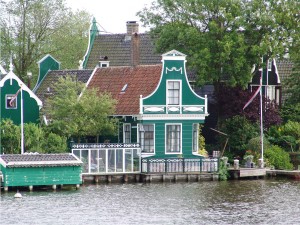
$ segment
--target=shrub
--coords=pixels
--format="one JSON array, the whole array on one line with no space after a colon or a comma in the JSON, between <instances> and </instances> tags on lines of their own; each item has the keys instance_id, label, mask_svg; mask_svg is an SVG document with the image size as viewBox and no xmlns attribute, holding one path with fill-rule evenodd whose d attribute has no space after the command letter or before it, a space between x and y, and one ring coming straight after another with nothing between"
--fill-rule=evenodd
<instances>
[{"instance_id":1,"label":"shrub","mask_svg":"<svg viewBox=\"0 0 300 225\"><path fill-rule=\"evenodd\" d=\"M293 165L290 162L290 160L289 153L285 152L282 148L276 145L274 145L272 146L266 150L264 156L265 154L266 161L269 165L266 166L274 166L275 169L285 169L289 170L293 169Z\"/></svg>"}]
</instances>

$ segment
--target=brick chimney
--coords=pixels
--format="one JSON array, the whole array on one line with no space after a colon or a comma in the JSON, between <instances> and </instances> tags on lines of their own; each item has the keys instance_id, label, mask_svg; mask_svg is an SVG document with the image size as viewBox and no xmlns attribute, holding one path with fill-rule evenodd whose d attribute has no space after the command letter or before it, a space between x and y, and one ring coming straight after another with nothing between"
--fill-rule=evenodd
<instances>
[{"instance_id":1,"label":"brick chimney","mask_svg":"<svg viewBox=\"0 0 300 225\"><path fill-rule=\"evenodd\" d=\"M128 21L126 22L127 30L127 35L130 36L135 33L139 33L139 24L135 21Z\"/></svg>"},{"instance_id":2,"label":"brick chimney","mask_svg":"<svg viewBox=\"0 0 300 225\"><path fill-rule=\"evenodd\" d=\"M136 66L140 64L140 35L138 33L134 33L132 34L131 43L131 62L132 66Z\"/></svg>"}]
</instances>

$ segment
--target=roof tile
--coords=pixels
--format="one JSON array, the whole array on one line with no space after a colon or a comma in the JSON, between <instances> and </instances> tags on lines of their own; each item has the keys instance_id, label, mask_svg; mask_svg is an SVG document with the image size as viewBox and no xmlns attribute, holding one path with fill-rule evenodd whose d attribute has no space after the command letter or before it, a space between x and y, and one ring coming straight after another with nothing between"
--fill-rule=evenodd
<instances>
[{"instance_id":1,"label":"roof tile","mask_svg":"<svg viewBox=\"0 0 300 225\"><path fill-rule=\"evenodd\" d=\"M106 92L111 93L112 97L118 101L116 108L116 115L135 115L139 113L139 96L142 95L143 97L147 96L153 92L157 86L161 77L162 65L158 64L159 65L152 65L132 67L117 67L99 68L97 69L88 86L88 88L97 88L101 93ZM121 90L127 83L127 88L123 93Z\"/></svg>"}]
</instances>

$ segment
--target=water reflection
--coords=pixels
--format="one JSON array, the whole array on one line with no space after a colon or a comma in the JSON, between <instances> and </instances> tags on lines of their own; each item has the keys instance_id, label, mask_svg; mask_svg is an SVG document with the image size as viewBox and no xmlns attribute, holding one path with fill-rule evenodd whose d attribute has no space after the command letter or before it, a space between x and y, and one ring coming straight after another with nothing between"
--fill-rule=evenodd
<instances>
[{"instance_id":1,"label":"water reflection","mask_svg":"<svg viewBox=\"0 0 300 225\"><path fill-rule=\"evenodd\" d=\"M23 199L13 199L14 193L1 194L1 224L190 224L300 224L300 182L283 180L246 180L244 181L212 182L190 183L129 184L91 185L82 187L78 192L74 190L51 192L23 192Z\"/></svg>"}]
</instances>

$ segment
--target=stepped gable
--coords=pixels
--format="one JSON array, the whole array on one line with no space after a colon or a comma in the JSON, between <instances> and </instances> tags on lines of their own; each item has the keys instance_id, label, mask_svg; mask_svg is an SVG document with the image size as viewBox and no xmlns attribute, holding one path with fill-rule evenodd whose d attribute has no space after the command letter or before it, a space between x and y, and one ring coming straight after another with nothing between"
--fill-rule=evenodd
<instances>
[{"instance_id":1,"label":"stepped gable","mask_svg":"<svg viewBox=\"0 0 300 225\"><path fill-rule=\"evenodd\" d=\"M130 67L116 67L98 68L88 84L88 88L98 88L99 92L106 92L111 93L112 97L118 101L116 107L116 111L115 115L135 115L139 114L139 99L141 94L143 97L147 96L153 92L157 86L161 77L162 65L158 64L159 65L153 65Z\"/></svg>"}]
</instances>

